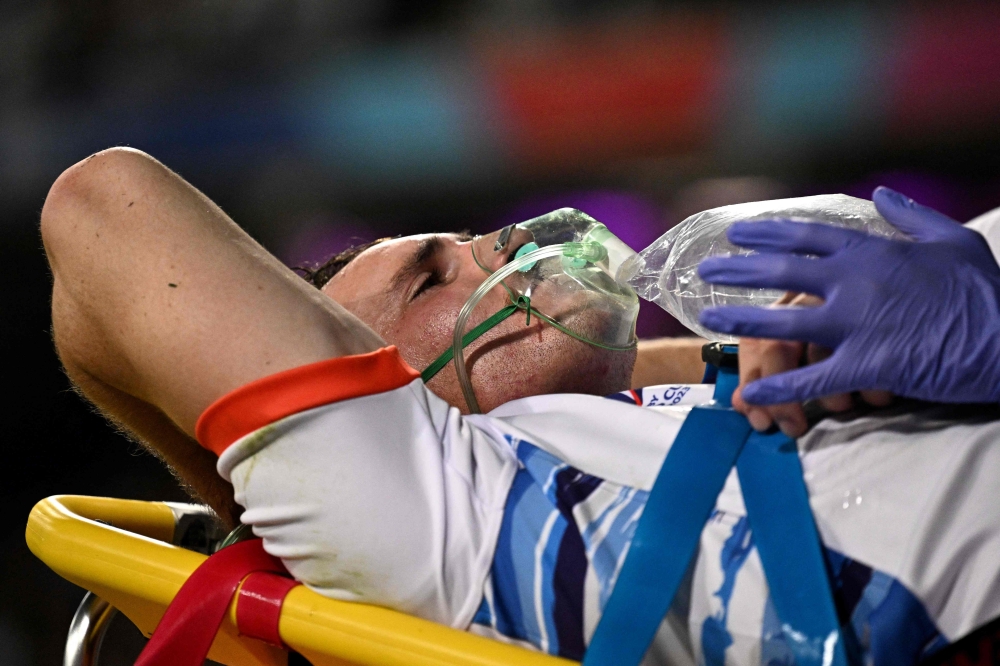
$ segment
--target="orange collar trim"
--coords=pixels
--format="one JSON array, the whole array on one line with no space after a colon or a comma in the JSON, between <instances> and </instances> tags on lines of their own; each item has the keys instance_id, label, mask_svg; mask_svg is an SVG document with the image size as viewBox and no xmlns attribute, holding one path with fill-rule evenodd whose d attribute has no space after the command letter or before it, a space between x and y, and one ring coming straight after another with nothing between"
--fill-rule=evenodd
<instances>
[{"instance_id":1,"label":"orange collar trim","mask_svg":"<svg viewBox=\"0 0 1000 666\"><path fill-rule=\"evenodd\" d=\"M196 425L196 438L202 446L220 455L234 442L244 436L288 416L330 403L386 392L405 386L421 375L404 362L394 345L370 353L331 359L303 366L262 378L226 394L214 402L202 413Z\"/></svg>"}]
</instances>

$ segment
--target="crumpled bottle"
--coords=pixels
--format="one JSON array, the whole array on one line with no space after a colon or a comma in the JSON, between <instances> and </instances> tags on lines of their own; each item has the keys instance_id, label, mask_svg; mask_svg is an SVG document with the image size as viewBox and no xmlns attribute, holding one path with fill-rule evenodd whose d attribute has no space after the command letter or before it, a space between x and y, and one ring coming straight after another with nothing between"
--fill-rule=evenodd
<instances>
[{"instance_id":1,"label":"crumpled bottle","mask_svg":"<svg viewBox=\"0 0 1000 666\"><path fill-rule=\"evenodd\" d=\"M781 291L708 284L698 276L697 265L706 257L718 255L750 255L751 251L734 245L727 240L726 231L733 222L780 218L798 221L822 223L854 229L890 238L907 239L905 235L886 222L870 201L839 194L833 194L736 204L712 209L692 215L671 229L645 249L625 262L618 271L616 281L632 287L641 298L658 304L696 334L709 340L732 342L735 338L711 331L700 325L698 318L701 311L711 306L734 305L764 306L772 303L782 296Z\"/></svg>"}]
</instances>

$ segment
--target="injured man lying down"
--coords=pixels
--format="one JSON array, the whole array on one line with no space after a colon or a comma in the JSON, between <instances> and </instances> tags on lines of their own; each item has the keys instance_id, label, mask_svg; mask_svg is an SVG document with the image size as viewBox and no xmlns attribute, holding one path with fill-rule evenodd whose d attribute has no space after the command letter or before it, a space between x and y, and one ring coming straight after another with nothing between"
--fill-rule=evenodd
<instances>
[{"instance_id":1,"label":"injured man lying down","mask_svg":"<svg viewBox=\"0 0 1000 666\"><path fill-rule=\"evenodd\" d=\"M700 384L700 339L636 344L590 306L557 312L543 304L559 299L537 284L530 304L501 285L486 291L464 331L492 318L484 333L466 346L463 360L480 413L473 413L454 361L434 363L449 349L460 310L487 278L532 249L516 226L480 237L446 233L388 239L337 257L305 280L265 251L208 199L158 162L139 151L112 148L72 166L53 184L41 215L43 241L53 274L53 331L59 355L73 384L114 423L151 449L229 525L247 523L298 580L328 597L381 605L444 624L565 657L581 658L612 590L655 477L691 406L711 401L713 387ZM911 663L1000 615L1000 418L988 410L908 403L876 409L860 405L795 429L810 502L825 550L839 618L869 664ZM769 663L787 653L735 474L731 474L704 529L693 565L647 656L647 663ZM592 293L632 307L613 283ZM768 367L767 361L742 352L741 366ZM530 262L510 275L519 280L532 273Z\"/></svg>"}]
</instances>

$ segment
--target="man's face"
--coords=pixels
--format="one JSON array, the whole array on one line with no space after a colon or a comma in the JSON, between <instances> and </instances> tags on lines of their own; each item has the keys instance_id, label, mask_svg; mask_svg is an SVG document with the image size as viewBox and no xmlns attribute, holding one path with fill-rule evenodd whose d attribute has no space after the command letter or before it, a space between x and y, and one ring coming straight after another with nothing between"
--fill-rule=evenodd
<instances>
[{"instance_id":1,"label":"man's face","mask_svg":"<svg viewBox=\"0 0 1000 666\"><path fill-rule=\"evenodd\" d=\"M470 237L458 234L433 234L394 239L372 247L354 259L325 285L321 290L367 324L387 342L397 346L406 363L421 371L451 346L454 327L461 307L488 276L473 256ZM464 352L468 369L480 406L485 412L513 399L541 394L574 392L603 395L628 388L636 353L601 349L575 339L533 317L529 326L522 315L515 314L468 346ZM492 250L498 231L476 242L478 260L492 272L509 261L520 245L511 241L500 253ZM429 388L450 403L464 410L465 404L452 362L429 383ZM506 293L499 286L485 296L471 317L467 330L509 303Z\"/></svg>"}]
</instances>

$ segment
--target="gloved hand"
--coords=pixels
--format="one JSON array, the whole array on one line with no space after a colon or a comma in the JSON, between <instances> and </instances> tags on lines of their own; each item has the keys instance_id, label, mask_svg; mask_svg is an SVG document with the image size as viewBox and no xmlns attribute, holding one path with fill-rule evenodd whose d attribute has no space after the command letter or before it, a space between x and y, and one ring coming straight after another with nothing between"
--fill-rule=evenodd
<instances>
[{"instance_id":1,"label":"gloved hand","mask_svg":"<svg viewBox=\"0 0 1000 666\"><path fill-rule=\"evenodd\" d=\"M703 310L699 321L708 328L733 335L812 342L834 350L829 358L816 364L761 379L744 387L743 400L755 404L799 402L812 398L866 389L886 390L900 396L939 402L1000 402L1000 270L983 236L888 188L879 187L872 198L882 217L916 241L893 240L826 225L776 220L733 224L727 235L732 242L759 252L749 257L711 257L699 265L701 278L714 283L789 290L819 295L826 301L818 307L722 307Z\"/></svg>"},{"instance_id":2,"label":"gloved hand","mask_svg":"<svg viewBox=\"0 0 1000 666\"><path fill-rule=\"evenodd\" d=\"M799 402L780 403L769 405L755 405L747 403L743 398L743 390L750 384L759 379L797 368L801 365L818 363L831 355L832 351L817 344L771 339L745 337L740 339L739 350L739 385L732 394L732 407L747 417L751 425L758 431L764 432L776 424L787 437L796 438L806 433L809 424L803 404ZM841 412L851 409L856 403L854 393L843 393L820 397L816 401L821 408L832 413ZM817 306L824 301L815 295L787 293L775 305ZM893 402L893 394L883 391L860 391L857 395L861 402L874 406L885 406Z\"/></svg>"}]
</instances>

